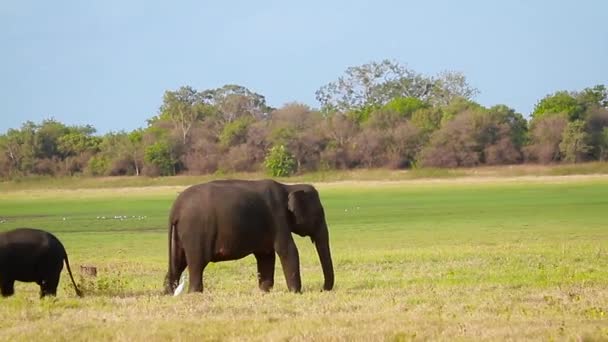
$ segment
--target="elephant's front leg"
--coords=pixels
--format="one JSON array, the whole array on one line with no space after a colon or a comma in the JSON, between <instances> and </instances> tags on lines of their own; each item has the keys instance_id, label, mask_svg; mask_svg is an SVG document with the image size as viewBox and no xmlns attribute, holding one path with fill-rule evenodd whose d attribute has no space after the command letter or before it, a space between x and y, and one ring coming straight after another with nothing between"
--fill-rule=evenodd
<instances>
[{"instance_id":1,"label":"elephant's front leg","mask_svg":"<svg viewBox=\"0 0 608 342\"><path fill-rule=\"evenodd\" d=\"M275 242L275 249L279 257L289 290L293 292L301 292L301 280L299 262L299 254L290 232L286 232L280 235Z\"/></svg>"},{"instance_id":2,"label":"elephant's front leg","mask_svg":"<svg viewBox=\"0 0 608 342\"><path fill-rule=\"evenodd\" d=\"M13 295L14 293L14 282L16 282L12 279L8 279L7 277L3 278L1 283L0 286L0 292L3 297L8 297Z\"/></svg>"},{"instance_id":3,"label":"elephant's front leg","mask_svg":"<svg viewBox=\"0 0 608 342\"><path fill-rule=\"evenodd\" d=\"M259 287L262 291L268 292L273 286L274 282L275 258L275 252L271 251L270 253L254 253L257 263Z\"/></svg>"}]
</instances>

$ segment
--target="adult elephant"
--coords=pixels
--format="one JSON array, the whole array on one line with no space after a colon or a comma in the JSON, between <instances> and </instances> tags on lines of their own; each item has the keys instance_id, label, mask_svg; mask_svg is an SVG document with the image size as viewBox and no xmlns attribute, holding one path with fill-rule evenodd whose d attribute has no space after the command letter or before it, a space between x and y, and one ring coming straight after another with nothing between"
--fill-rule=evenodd
<instances>
[{"instance_id":1,"label":"adult elephant","mask_svg":"<svg viewBox=\"0 0 608 342\"><path fill-rule=\"evenodd\" d=\"M302 236L309 236L316 247L321 263L324 275L324 290L332 290L334 283L334 274L329 243L329 235L323 207L317 191L312 185L304 184L287 185L271 180L250 181L246 180L222 180L191 186L180 194L174 203L170 213L169 232L169 269L165 283L165 293L171 293L175 290L182 272L188 266L190 282L189 292L202 291L202 274L205 266L210 262L239 259L253 253L257 261L259 288L267 292L274 284L275 253L279 256L289 290L295 292L301 292L301 282L298 251L291 234L292 232Z\"/></svg>"}]
</instances>

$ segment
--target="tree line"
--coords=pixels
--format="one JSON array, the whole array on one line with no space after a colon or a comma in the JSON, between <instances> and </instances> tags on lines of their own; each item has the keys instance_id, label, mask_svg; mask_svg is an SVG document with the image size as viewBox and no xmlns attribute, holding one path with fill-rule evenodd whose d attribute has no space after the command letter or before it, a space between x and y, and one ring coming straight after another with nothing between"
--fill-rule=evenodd
<instances>
[{"instance_id":1,"label":"tree line","mask_svg":"<svg viewBox=\"0 0 608 342\"><path fill-rule=\"evenodd\" d=\"M575 91L557 91L539 100L528 120L507 105L500 104L487 108L472 100L479 91L468 84L464 74L457 72L445 72L432 76L423 75L394 61L386 60L348 68L340 78L321 87L315 94L321 106L317 109L295 102L274 109L268 105L264 96L239 85L230 85L200 91L188 86L165 92L158 113L149 119L145 128L97 135L93 126L69 126L50 118L39 123L27 121L19 129L10 129L0 137L0 177L4 179L32 175L60 176L82 174L96 176L140 175L157 176L267 170L271 175L282 176L318 170L364 168L463 167L525 163L572 163L608 159L608 92L604 84Z\"/></svg>"}]
</instances>

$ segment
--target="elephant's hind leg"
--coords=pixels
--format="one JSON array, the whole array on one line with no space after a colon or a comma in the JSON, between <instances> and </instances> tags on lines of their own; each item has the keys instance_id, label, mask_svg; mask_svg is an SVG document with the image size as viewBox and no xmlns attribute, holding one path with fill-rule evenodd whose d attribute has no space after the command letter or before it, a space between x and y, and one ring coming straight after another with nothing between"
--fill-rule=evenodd
<instances>
[{"instance_id":1,"label":"elephant's hind leg","mask_svg":"<svg viewBox=\"0 0 608 342\"><path fill-rule=\"evenodd\" d=\"M275 258L276 258L274 250L273 252L267 253L254 253L257 263L259 287L262 291L268 292L272 288L274 284Z\"/></svg>"},{"instance_id":2,"label":"elephant's hind leg","mask_svg":"<svg viewBox=\"0 0 608 342\"><path fill-rule=\"evenodd\" d=\"M173 279L176 282L174 286L176 286L179 284L182 274L188 265L184 249L181 247L177 247L172 261L173 265L170 268L170 272L174 273L169 275L169 279Z\"/></svg>"},{"instance_id":3,"label":"elephant's hind leg","mask_svg":"<svg viewBox=\"0 0 608 342\"><path fill-rule=\"evenodd\" d=\"M49 276L41 282L40 287L40 296L41 298L47 296L56 296L56 293L59 282L60 277L60 273L58 272L59 273L47 275Z\"/></svg>"},{"instance_id":4,"label":"elephant's hind leg","mask_svg":"<svg viewBox=\"0 0 608 342\"><path fill-rule=\"evenodd\" d=\"M197 292L203 292L203 275L204 269L208 263L195 262L191 263L189 261L188 265L189 279L189 288L188 293Z\"/></svg>"},{"instance_id":5,"label":"elephant's hind leg","mask_svg":"<svg viewBox=\"0 0 608 342\"><path fill-rule=\"evenodd\" d=\"M8 297L13 295L14 293L14 280L12 279L8 279L4 278L1 283L0 286L0 292L3 297Z\"/></svg>"}]
</instances>

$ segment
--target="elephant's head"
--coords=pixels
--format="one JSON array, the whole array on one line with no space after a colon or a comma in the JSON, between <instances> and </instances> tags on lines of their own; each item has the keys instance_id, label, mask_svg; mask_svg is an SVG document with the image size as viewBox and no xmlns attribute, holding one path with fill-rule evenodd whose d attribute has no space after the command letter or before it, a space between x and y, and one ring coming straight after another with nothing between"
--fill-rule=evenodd
<instances>
[{"instance_id":1,"label":"elephant's head","mask_svg":"<svg viewBox=\"0 0 608 342\"><path fill-rule=\"evenodd\" d=\"M305 184L301 184L289 186L287 206L290 218L290 228L292 232L301 236L309 236L315 245L322 267L325 280L324 285L324 290L332 290L334 283L334 273L329 243L329 235L324 210L317 191L313 186Z\"/></svg>"}]
</instances>

